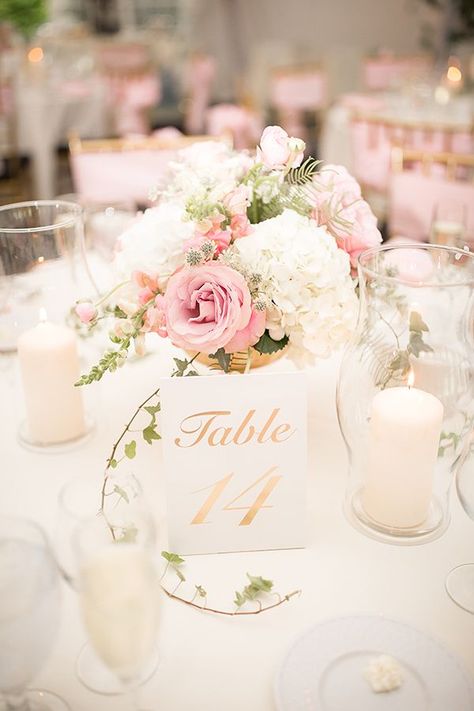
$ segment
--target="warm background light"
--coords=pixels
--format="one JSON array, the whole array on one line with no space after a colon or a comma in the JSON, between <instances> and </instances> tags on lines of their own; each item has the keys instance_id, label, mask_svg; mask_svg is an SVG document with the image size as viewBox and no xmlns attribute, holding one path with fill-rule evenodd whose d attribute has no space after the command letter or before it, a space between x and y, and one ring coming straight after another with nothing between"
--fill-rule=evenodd
<instances>
[{"instance_id":1,"label":"warm background light","mask_svg":"<svg viewBox=\"0 0 474 711\"><path fill-rule=\"evenodd\" d=\"M449 81L456 82L460 82L462 78L462 73L460 69L458 67L454 66L450 66L448 69L447 73L447 77Z\"/></svg>"},{"instance_id":2,"label":"warm background light","mask_svg":"<svg viewBox=\"0 0 474 711\"><path fill-rule=\"evenodd\" d=\"M41 47L33 47L35 48L30 49L27 56L29 61L33 63L37 63L42 61L44 57L44 55L43 51Z\"/></svg>"}]
</instances>

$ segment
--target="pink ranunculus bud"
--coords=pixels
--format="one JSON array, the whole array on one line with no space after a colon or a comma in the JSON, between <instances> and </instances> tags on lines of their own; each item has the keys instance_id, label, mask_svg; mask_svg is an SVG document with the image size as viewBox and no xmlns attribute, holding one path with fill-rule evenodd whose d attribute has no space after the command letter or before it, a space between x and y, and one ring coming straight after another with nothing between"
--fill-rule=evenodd
<instances>
[{"instance_id":1,"label":"pink ranunculus bud","mask_svg":"<svg viewBox=\"0 0 474 711\"><path fill-rule=\"evenodd\" d=\"M76 305L75 311L81 322L85 324L89 324L97 318L97 310L94 305L90 302L81 302Z\"/></svg>"}]
</instances>

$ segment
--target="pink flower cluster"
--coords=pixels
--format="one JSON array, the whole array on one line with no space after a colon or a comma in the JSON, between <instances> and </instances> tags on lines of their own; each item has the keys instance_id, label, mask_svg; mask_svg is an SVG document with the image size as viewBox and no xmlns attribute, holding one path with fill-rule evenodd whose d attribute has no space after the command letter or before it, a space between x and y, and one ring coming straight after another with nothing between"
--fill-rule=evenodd
<instances>
[{"instance_id":1,"label":"pink flower cluster","mask_svg":"<svg viewBox=\"0 0 474 711\"><path fill-rule=\"evenodd\" d=\"M334 236L340 249L348 253L350 257L352 268L356 267L359 254L364 250L380 243L382 238L377 226L377 220L367 202L362 199L360 186L343 166L327 164L314 178L315 194L315 205L312 215L319 225L325 225L330 233Z\"/></svg>"}]
</instances>

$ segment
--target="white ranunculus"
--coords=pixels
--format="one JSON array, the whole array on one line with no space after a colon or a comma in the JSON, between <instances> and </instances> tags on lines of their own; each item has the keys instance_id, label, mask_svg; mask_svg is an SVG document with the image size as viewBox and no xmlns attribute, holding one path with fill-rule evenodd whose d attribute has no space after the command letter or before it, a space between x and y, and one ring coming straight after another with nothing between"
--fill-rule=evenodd
<instances>
[{"instance_id":1,"label":"white ranunculus","mask_svg":"<svg viewBox=\"0 0 474 711\"><path fill-rule=\"evenodd\" d=\"M338 248L334 239L324 227L318 227L315 221L300 215L293 210L285 210L281 215L255 225L250 236L236 242L235 248L244 267L254 272L258 272L268 284L267 292L274 305L267 311L267 326L273 338L281 338L285 333L289 338L289 355L300 365L313 362L315 357L325 357L348 339L354 326L357 308L357 301L350 273L350 264L348 255Z\"/></svg>"},{"instance_id":2,"label":"white ranunculus","mask_svg":"<svg viewBox=\"0 0 474 711\"><path fill-rule=\"evenodd\" d=\"M182 244L194 234L194 223L183 220L183 208L178 204L170 202L165 202L155 207L147 209L141 217L128 229L119 238L115 260L115 266L121 278L129 278L134 271L140 271L157 276L162 285L174 271L184 263L185 252Z\"/></svg>"}]
</instances>

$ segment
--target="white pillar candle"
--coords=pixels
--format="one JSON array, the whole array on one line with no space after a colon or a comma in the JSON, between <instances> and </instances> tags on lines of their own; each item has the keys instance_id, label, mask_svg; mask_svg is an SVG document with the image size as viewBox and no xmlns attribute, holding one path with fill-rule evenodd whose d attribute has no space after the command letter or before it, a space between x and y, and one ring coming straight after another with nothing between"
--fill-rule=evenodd
<instances>
[{"instance_id":1,"label":"white pillar candle","mask_svg":"<svg viewBox=\"0 0 474 711\"><path fill-rule=\"evenodd\" d=\"M73 331L64 327L42 320L38 325L22 334L18 340L18 353L26 403L26 415L29 438L39 444L55 444L75 439L84 434L86 428L81 390L73 386L80 374L76 337Z\"/></svg>"},{"instance_id":2,"label":"white pillar candle","mask_svg":"<svg viewBox=\"0 0 474 711\"><path fill-rule=\"evenodd\" d=\"M387 527L408 528L419 526L427 517L432 496L434 469L436 462L444 410L441 402L434 395L412 387L396 387L380 391L373 399L369 429L367 470L365 474L365 483L362 494L362 505L367 514L375 521Z\"/></svg>"}]
</instances>

